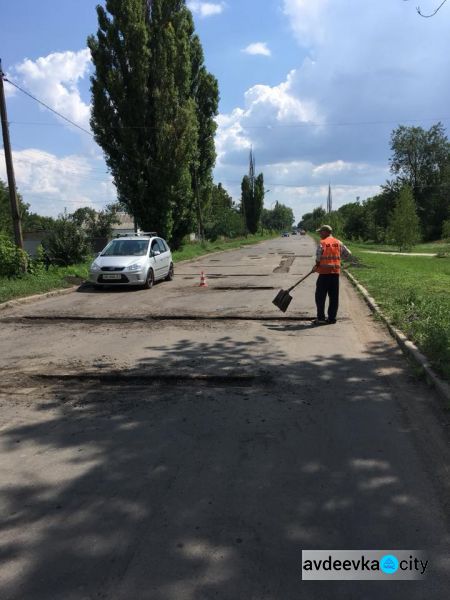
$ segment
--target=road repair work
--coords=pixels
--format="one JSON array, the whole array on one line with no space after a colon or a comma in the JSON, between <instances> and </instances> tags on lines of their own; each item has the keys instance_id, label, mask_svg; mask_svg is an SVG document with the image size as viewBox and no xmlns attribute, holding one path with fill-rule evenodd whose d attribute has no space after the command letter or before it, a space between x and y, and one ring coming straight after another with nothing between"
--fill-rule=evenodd
<instances>
[{"instance_id":1,"label":"road repair work","mask_svg":"<svg viewBox=\"0 0 450 600\"><path fill-rule=\"evenodd\" d=\"M314 264L314 243L301 236L273 240L175 265L175 281L155 284L152 290L79 288L76 292L4 310L0 315L1 494L0 593L1 600L193 600L396 599L415 600L447 598L450 587L450 491L448 419L432 389L416 377L396 345L346 280L342 281L338 323L314 328L314 274L297 289L285 315L272 303L273 297L307 274ZM415 549L424 553L430 567L426 579L417 582L305 581L301 577L302 550L354 549ZM202 271L207 285L199 286Z\"/></svg>"}]
</instances>

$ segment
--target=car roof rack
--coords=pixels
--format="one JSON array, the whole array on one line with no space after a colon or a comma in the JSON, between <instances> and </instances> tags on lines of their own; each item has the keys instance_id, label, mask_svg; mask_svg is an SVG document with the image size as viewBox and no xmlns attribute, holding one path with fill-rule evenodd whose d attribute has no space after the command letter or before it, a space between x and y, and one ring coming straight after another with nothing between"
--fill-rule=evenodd
<instances>
[{"instance_id":1,"label":"car roof rack","mask_svg":"<svg viewBox=\"0 0 450 600\"><path fill-rule=\"evenodd\" d=\"M151 236L157 236L157 232L138 232L136 233L120 233L116 234L116 238L128 237L132 237Z\"/></svg>"}]
</instances>

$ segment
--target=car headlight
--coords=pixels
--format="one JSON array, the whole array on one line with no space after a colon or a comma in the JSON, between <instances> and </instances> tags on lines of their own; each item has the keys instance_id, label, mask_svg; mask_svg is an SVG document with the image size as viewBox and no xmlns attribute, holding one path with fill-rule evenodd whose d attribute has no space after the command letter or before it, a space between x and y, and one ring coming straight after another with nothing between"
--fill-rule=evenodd
<instances>
[{"instance_id":1,"label":"car headlight","mask_svg":"<svg viewBox=\"0 0 450 600\"><path fill-rule=\"evenodd\" d=\"M135 264L130 265L125 269L128 271L138 271L142 270L143 266L144 265L137 263L133 263Z\"/></svg>"},{"instance_id":2,"label":"car headlight","mask_svg":"<svg viewBox=\"0 0 450 600\"><path fill-rule=\"evenodd\" d=\"M90 271L97 272L101 270L101 267L95 262L94 262L91 264Z\"/></svg>"}]
</instances>

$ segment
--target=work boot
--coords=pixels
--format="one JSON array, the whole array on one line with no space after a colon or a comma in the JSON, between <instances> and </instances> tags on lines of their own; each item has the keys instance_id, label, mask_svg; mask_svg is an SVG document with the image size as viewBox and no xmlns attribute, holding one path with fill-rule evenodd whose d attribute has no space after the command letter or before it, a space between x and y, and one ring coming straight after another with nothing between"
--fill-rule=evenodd
<instances>
[{"instance_id":1,"label":"work boot","mask_svg":"<svg viewBox=\"0 0 450 600\"><path fill-rule=\"evenodd\" d=\"M328 322L325 318L321 319L317 318L312 321L313 326L314 325L324 325L328 323Z\"/></svg>"}]
</instances>

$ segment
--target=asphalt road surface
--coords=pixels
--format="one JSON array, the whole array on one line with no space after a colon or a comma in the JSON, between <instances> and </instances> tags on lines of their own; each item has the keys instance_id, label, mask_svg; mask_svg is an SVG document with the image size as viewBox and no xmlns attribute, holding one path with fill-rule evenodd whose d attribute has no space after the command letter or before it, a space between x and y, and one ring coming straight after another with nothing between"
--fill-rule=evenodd
<instances>
[{"instance_id":1,"label":"asphalt road surface","mask_svg":"<svg viewBox=\"0 0 450 600\"><path fill-rule=\"evenodd\" d=\"M84 285L76 292L0 312L0 486L0 600L313 600L448 599L450 586L449 469L448 419L433 391L417 378L392 340L342 276L338 324L313 327L315 274L300 285L285 316L272 305L273 297L309 271L314 262L312 240L302 237L289 237L176 265L176 280L157 284L152 290L96 290ZM422 549L430 563L427 578L421 581L363 582L301 581L301 562L304 549ZM199 288L201 270L207 275L208 288Z\"/></svg>"}]
</instances>

